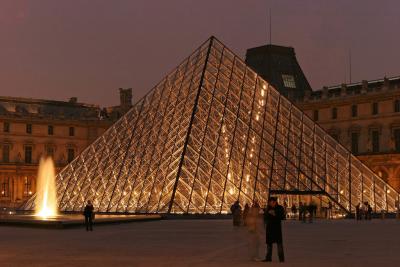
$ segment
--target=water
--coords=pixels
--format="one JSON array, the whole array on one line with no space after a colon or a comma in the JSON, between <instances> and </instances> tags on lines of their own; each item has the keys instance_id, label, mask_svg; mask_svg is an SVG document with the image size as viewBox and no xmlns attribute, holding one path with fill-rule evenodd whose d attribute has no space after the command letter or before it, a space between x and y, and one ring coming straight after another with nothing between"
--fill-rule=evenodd
<instances>
[{"instance_id":1,"label":"water","mask_svg":"<svg viewBox=\"0 0 400 267\"><path fill-rule=\"evenodd\" d=\"M36 201L35 206L36 208L35 215L44 218L57 216L58 212L58 207L57 202L55 180L55 169L53 161L50 157L46 158L41 158L40 162L38 174L36 196Z\"/></svg>"}]
</instances>

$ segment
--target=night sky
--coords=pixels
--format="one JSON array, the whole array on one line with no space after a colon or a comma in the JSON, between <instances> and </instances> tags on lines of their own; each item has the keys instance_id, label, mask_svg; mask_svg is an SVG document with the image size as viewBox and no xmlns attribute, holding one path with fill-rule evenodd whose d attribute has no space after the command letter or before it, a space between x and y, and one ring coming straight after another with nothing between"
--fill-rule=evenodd
<instances>
[{"instance_id":1,"label":"night sky","mask_svg":"<svg viewBox=\"0 0 400 267\"><path fill-rule=\"evenodd\" d=\"M348 80L348 56L350 48L352 55L352 80L373 79L400 75L400 0L360 0L356 1L340 0L330 1L318 0L280 0L272 1L248 0L91 0L0 0L0 95L63 100L75 96L82 102L109 106L119 104L117 88L122 87L132 87L135 100L140 98L198 46L213 34L240 56L244 57L247 48L266 44L268 40L268 8L272 9L272 44L294 46L300 64L314 89L318 89L325 85L336 85Z\"/></svg>"}]
</instances>

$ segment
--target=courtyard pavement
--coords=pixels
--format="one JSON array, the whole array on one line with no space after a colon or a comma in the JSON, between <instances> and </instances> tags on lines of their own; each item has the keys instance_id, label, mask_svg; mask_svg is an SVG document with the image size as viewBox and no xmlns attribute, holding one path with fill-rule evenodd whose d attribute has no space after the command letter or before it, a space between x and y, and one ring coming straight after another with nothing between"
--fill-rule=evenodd
<instances>
[{"instance_id":1,"label":"courtyard pavement","mask_svg":"<svg viewBox=\"0 0 400 267\"><path fill-rule=\"evenodd\" d=\"M325 221L321 220L312 224L289 221L284 222L284 243L287 263L279 264L275 253L273 263L255 262L250 259L248 232L243 228L234 230L230 220L169 220L98 226L93 232L87 232L82 228L58 230L37 229L13 227L0 227L0 266L110 266L114 267L123 266L191 266L297 266L400 266L400 220L377 220L358 222L351 220ZM260 258L264 256L264 243L262 243Z\"/></svg>"}]
</instances>

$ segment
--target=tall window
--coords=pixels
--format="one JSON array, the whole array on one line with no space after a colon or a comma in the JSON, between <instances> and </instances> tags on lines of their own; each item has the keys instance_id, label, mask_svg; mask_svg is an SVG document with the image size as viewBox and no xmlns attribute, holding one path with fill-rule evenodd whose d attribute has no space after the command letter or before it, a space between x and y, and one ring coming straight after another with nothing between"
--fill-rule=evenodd
<instances>
[{"instance_id":1,"label":"tall window","mask_svg":"<svg viewBox=\"0 0 400 267\"><path fill-rule=\"evenodd\" d=\"M52 125L48 125L48 135L53 135L54 133L54 127Z\"/></svg>"},{"instance_id":2,"label":"tall window","mask_svg":"<svg viewBox=\"0 0 400 267\"><path fill-rule=\"evenodd\" d=\"M313 117L314 121L318 121L319 119L319 111L318 110L314 110L313 113Z\"/></svg>"},{"instance_id":3,"label":"tall window","mask_svg":"<svg viewBox=\"0 0 400 267\"><path fill-rule=\"evenodd\" d=\"M10 131L10 123L8 122L4 122L3 125L3 132L9 133Z\"/></svg>"},{"instance_id":4,"label":"tall window","mask_svg":"<svg viewBox=\"0 0 400 267\"><path fill-rule=\"evenodd\" d=\"M337 119L337 108L335 107L333 108L332 108L331 112L333 113L331 114L332 116L331 115L332 119Z\"/></svg>"},{"instance_id":5,"label":"tall window","mask_svg":"<svg viewBox=\"0 0 400 267\"><path fill-rule=\"evenodd\" d=\"M26 124L26 133L31 134L32 134L32 124Z\"/></svg>"},{"instance_id":6,"label":"tall window","mask_svg":"<svg viewBox=\"0 0 400 267\"><path fill-rule=\"evenodd\" d=\"M1 196L4 197L8 197L9 195L9 178L4 178L4 179L1 184Z\"/></svg>"},{"instance_id":7,"label":"tall window","mask_svg":"<svg viewBox=\"0 0 400 267\"><path fill-rule=\"evenodd\" d=\"M357 105L352 105L351 108L351 113L352 117L357 117L358 115L358 109Z\"/></svg>"},{"instance_id":8,"label":"tall window","mask_svg":"<svg viewBox=\"0 0 400 267\"><path fill-rule=\"evenodd\" d=\"M32 146L25 146L25 163L29 163L28 164L32 163Z\"/></svg>"},{"instance_id":9,"label":"tall window","mask_svg":"<svg viewBox=\"0 0 400 267\"><path fill-rule=\"evenodd\" d=\"M372 105L372 115L377 115L379 111L378 110L378 102L374 102Z\"/></svg>"},{"instance_id":10,"label":"tall window","mask_svg":"<svg viewBox=\"0 0 400 267\"><path fill-rule=\"evenodd\" d=\"M49 145L49 147L48 145L46 150L47 150L46 152L48 153L46 153L48 157L54 158L54 147Z\"/></svg>"},{"instance_id":11,"label":"tall window","mask_svg":"<svg viewBox=\"0 0 400 267\"><path fill-rule=\"evenodd\" d=\"M358 132L355 132L351 133L351 152L354 154L358 154L359 152L359 134Z\"/></svg>"},{"instance_id":12,"label":"tall window","mask_svg":"<svg viewBox=\"0 0 400 267\"><path fill-rule=\"evenodd\" d=\"M24 182L24 196L28 196L32 195L31 182L31 180L27 177L25 175Z\"/></svg>"},{"instance_id":13,"label":"tall window","mask_svg":"<svg viewBox=\"0 0 400 267\"><path fill-rule=\"evenodd\" d=\"M400 112L400 100L398 99L394 101L394 112Z\"/></svg>"},{"instance_id":14,"label":"tall window","mask_svg":"<svg viewBox=\"0 0 400 267\"><path fill-rule=\"evenodd\" d=\"M69 127L69 136L75 136L75 128L73 127Z\"/></svg>"},{"instance_id":15,"label":"tall window","mask_svg":"<svg viewBox=\"0 0 400 267\"><path fill-rule=\"evenodd\" d=\"M394 132L395 149L396 152L400 152L400 129L395 129Z\"/></svg>"},{"instance_id":16,"label":"tall window","mask_svg":"<svg viewBox=\"0 0 400 267\"><path fill-rule=\"evenodd\" d=\"M75 150L71 148L69 148L67 152L67 157L68 163L72 162L75 156Z\"/></svg>"},{"instance_id":17,"label":"tall window","mask_svg":"<svg viewBox=\"0 0 400 267\"><path fill-rule=\"evenodd\" d=\"M379 132L378 130L374 130L371 132L372 144L372 151L375 153L379 152Z\"/></svg>"},{"instance_id":18,"label":"tall window","mask_svg":"<svg viewBox=\"0 0 400 267\"><path fill-rule=\"evenodd\" d=\"M8 163L9 162L10 146L9 144L3 144L2 149L2 155L3 161L4 163Z\"/></svg>"}]
</instances>

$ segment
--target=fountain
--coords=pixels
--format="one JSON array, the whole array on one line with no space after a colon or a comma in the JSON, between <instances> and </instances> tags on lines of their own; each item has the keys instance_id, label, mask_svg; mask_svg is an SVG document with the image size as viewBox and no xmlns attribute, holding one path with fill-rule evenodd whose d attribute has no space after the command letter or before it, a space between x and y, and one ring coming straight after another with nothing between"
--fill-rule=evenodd
<instances>
[{"instance_id":1,"label":"fountain","mask_svg":"<svg viewBox=\"0 0 400 267\"><path fill-rule=\"evenodd\" d=\"M42 158L40 161L37 182L35 201L35 210L33 214L28 214L24 211L18 209L16 213L12 213L5 215L0 215L0 225L19 225L37 227L62 229L71 227L82 226L84 222L82 212L72 213L66 214L58 211L58 206L56 185L55 178L55 169L53 161L51 158ZM162 217L158 215L100 215L96 215L96 224L105 224L119 222L130 222L137 221L158 220Z\"/></svg>"},{"instance_id":2,"label":"fountain","mask_svg":"<svg viewBox=\"0 0 400 267\"><path fill-rule=\"evenodd\" d=\"M54 217L58 215L58 209L56 193L55 178L55 170L53 160L49 157L43 158L40 161L37 184L36 201L35 205L36 209L35 211L35 215L45 219L49 217Z\"/></svg>"}]
</instances>

